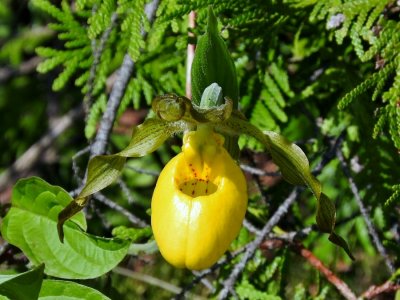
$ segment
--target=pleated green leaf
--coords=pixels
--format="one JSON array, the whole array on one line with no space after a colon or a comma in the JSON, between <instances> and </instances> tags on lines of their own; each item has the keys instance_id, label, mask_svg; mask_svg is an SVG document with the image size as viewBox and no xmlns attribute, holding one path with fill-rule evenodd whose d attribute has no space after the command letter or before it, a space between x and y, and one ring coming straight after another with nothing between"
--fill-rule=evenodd
<instances>
[{"instance_id":1,"label":"pleated green leaf","mask_svg":"<svg viewBox=\"0 0 400 300\"><path fill-rule=\"evenodd\" d=\"M86 279L98 277L114 268L127 254L130 242L117 239L110 239L94 236L86 233L81 229L86 229L86 222L82 212L76 213L64 227L65 239L64 244L60 242L56 227L59 212L73 200L66 191L59 187L51 185L39 178L33 177L18 181L13 190L12 199L12 206L3 221L1 232L4 239L11 244L21 249L33 265L45 264L45 273L52 276L70 279Z\"/></svg>"},{"instance_id":2,"label":"pleated green leaf","mask_svg":"<svg viewBox=\"0 0 400 300\"><path fill-rule=\"evenodd\" d=\"M92 288L73 282L69 281L53 280L44 280L43 283L38 300L48 300L52 299L63 300L88 300L86 299L95 300L111 300L107 296Z\"/></svg>"}]
</instances>

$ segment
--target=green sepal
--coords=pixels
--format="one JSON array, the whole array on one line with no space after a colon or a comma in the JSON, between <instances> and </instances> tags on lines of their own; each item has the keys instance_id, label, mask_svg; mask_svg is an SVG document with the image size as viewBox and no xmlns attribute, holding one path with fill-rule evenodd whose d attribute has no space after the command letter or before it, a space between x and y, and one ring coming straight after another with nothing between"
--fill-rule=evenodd
<instances>
[{"instance_id":1,"label":"green sepal","mask_svg":"<svg viewBox=\"0 0 400 300\"><path fill-rule=\"evenodd\" d=\"M208 23L206 33L199 38L196 48L195 55L193 60L191 73L192 95L192 100L195 104L200 105L202 95L204 90L213 83L217 83L222 88L223 96L228 97L233 100L233 105L234 109L238 109L238 86L234 64L227 47L224 41L218 31L218 22L211 7L208 9Z\"/></svg>"},{"instance_id":2,"label":"green sepal","mask_svg":"<svg viewBox=\"0 0 400 300\"><path fill-rule=\"evenodd\" d=\"M90 159L88 166L87 180L85 185L77 197L66 207L62 210L58 216L58 220L57 227L59 236L61 243L63 240L63 224L69 219L84 208L87 204L89 200L89 196L103 189L113 183L120 175L127 157L142 157L154 151L159 147L172 135L185 129L186 125L183 121L171 122L159 119L149 119L137 127L128 146L123 150L117 154L96 156Z\"/></svg>"},{"instance_id":3,"label":"green sepal","mask_svg":"<svg viewBox=\"0 0 400 300\"><path fill-rule=\"evenodd\" d=\"M342 237L338 235L334 232L332 232L329 237L329 241L330 241L335 244L339 246L344 249L344 250L347 254L352 260L355 260L354 256L353 256L347 243Z\"/></svg>"},{"instance_id":4,"label":"green sepal","mask_svg":"<svg viewBox=\"0 0 400 300\"><path fill-rule=\"evenodd\" d=\"M198 106L194 103L192 103L191 117L198 122L203 123L217 123L222 122L228 119L232 113L233 107L233 102L229 98L225 98L225 103L219 105L211 108L205 108Z\"/></svg>"},{"instance_id":5,"label":"green sepal","mask_svg":"<svg viewBox=\"0 0 400 300\"><path fill-rule=\"evenodd\" d=\"M37 299L42 285L44 268L44 263L35 268L26 272L20 274L6 275L0 274L0 295L8 297L9 299L20 300L26 300Z\"/></svg>"},{"instance_id":6,"label":"green sepal","mask_svg":"<svg viewBox=\"0 0 400 300\"><path fill-rule=\"evenodd\" d=\"M222 89L218 84L214 82L205 89L202 94L200 104L199 106L203 108L210 108L218 106L222 104L223 102L223 93Z\"/></svg>"},{"instance_id":7,"label":"green sepal","mask_svg":"<svg viewBox=\"0 0 400 300\"><path fill-rule=\"evenodd\" d=\"M253 137L259 141L268 151L271 155L273 160L279 167L284 179L290 183L296 185L307 185L312 191L317 200L317 210L316 219L319 229L323 232L330 234L329 239L331 242L343 248L352 260L353 257L345 240L339 236L334 232L334 228L336 219L336 213L335 208L332 202L325 194L321 193L321 184L312 174L310 169L308 160L301 148L294 144L289 142L286 138L274 132L269 131L263 132L253 125L248 122L240 113L234 112L228 120L217 125L217 129L228 134L235 135L245 134Z\"/></svg>"},{"instance_id":8,"label":"green sepal","mask_svg":"<svg viewBox=\"0 0 400 300\"><path fill-rule=\"evenodd\" d=\"M112 183L118 178L127 158L117 155L100 155L92 158L89 162L88 169L88 173L87 180L85 185L79 194L76 200L85 198L101 190ZM79 201L79 206L85 206L85 200Z\"/></svg>"},{"instance_id":9,"label":"green sepal","mask_svg":"<svg viewBox=\"0 0 400 300\"><path fill-rule=\"evenodd\" d=\"M196 49L192 65L191 74L192 98L193 103L200 106L202 96L205 89L213 83L217 83L222 89L223 97L233 100L233 110L238 110L238 105L239 91L235 67L227 47L224 41L218 31L218 21L210 5L208 12L208 21L206 33L199 38ZM239 156L238 138L226 135L224 146L232 157L236 160Z\"/></svg>"},{"instance_id":10,"label":"green sepal","mask_svg":"<svg viewBox=\"0 0 400 300\"><path fill-rule=\"evenodd\" d=\"M335 207L332 201L323 193L322 192L317 207L317 213L316 220L318 227L321 231L325 233L329 233L333 232L334 228L334 224L336 219L336 214ZM332 224L332 220L334 220L333 222Z\"/></svg>"},{"instance_id":11,"label":"green sepal","mask_svg":"<svg viewBox=\"0 0 400 300\"><path fill-rule=\"evenodd\" d=\"M144 156L153 152L161 146L169 137L178 132L184 131L187 127L186 123L182 121L170 122L164 120L158 119L147 119L143 124L139 125L133 133L132 139L127 147L123 150L115 155L126 157L140 157Z\"/></svg>"}]
</instances>

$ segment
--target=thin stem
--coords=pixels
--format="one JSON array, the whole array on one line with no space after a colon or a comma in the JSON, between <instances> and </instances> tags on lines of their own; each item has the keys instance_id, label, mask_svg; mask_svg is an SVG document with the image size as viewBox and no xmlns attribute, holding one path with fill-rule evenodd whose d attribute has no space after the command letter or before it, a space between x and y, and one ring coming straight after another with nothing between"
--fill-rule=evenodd
<instances>
[{"instance_id":1,"label":"thin stem","mask_svg":"<svg viewBox=\"0 0 400 300\"><path fill-rule=\"evenodd\" d=\"M134 204L132 203L136 202L132 196L132 195L128 187L125 182L121 179L118 180L118 185L119 185L122 191L126 197L128 201L129 204Z\"/></svg>"},{"instance_id":2,"label":"thin stem","mask_svg":"<svg viewBox=\"0 0 400 300\"><path fill-rule=\"evenodd\" d=\"M119 267L117 267L113 269L114 273L122 275L131 278L135 280L141 281L151 285L154 286L161 288L170 292L174 294L179 294L182 290L182 289L170 283L149 275L138 272L133 271L125 268ZM205 298L195 295L192 294L191 297L194 299L203 299Z\"/></svg>"},{"instance_id":3,"label":"thin stem","mask_svg":"<svg viewBox=\"0 0 400 300\"><path fill-rule=\"evenodd\" d=\"M119 212L128 218L128 219L131 223L140 227L147 227L148 225L146 222L140 219L131 213L126 209L116 203L102 194L101 193L98 193L94 194L94 199L95 199L111 208L112 209Z\"/></svg>"},{"instance_id":4,"label":"thin stem","mask_svg":"<svg viewBox=\"0 0 400 300\"><path fill-rule=\"evenodd\" d=\"M372 286L366 291L362 294L360 298L365 299L374 299L381 294L386 293L393 293L400 289L400 284L390 281L388 281L383 284L378 286Z\"/></svg>"},{"instance_id":5,"label":"thin stem","mask_svg":"<svg viewBox=\"0 0 400 300\"><path fill-rule=\"evenodd\" d=\"M337 149L337 157L339 158L342 168L343 172L347 178L350 186L350 188L360 209L361 214L367 226L368 231L378 251L384 259L386 265L390 273L393 274L395 270L394 266L387 253L379 237L376 229L372 222L371 217L370 219L369 213L363 202L359 193L359 190L352 176L348 165L340 149Z\"/></svg>"},{"instance_id":6,"label":"thin stem","mask_svg":"<svg viewBox=\"0 0 400 300\"><path fill-rule=\"evenodd\" d=\"M296 252L306 259L312 266L322 273L329 282L333 284L340 293L348 300L356 300L357 298L355 295L345 282L344 282L338 277L329 269L310 251L300 244L295 244L292 248Z\"/></svg>"},{"instance_id":7,"label":"thin stem","mask_svg":"<svg viewBox=\"0 0 400 300\"><path fill-rule=\"evenodd\" d=\"M242 164L240 164L240 168L244 171L253 175L263 176L267 176L274 177L282 176L280 172L267 172L261 169L253 167L248 165Z\"/></svg>"},{"instance_id":8,"label":"thin stem","mask_svg":"<svg viewBox=\"0 0 400 300\"><path fill-rule=\"evenodd\" d=\"M125 168L135 171L136 173L149 175L157 177L160 175L160 172L151 170L143 169L126 165Z\"/></svg>"},{"instance_id":9,"label":"thin stem","mask_svg":"<svg viewBox=\"0 0 400 300\"><path fill-rule=\"evenodd\" d=\"M79 177L80 168L78 167L77 162L76 160L83 155L89 152L90 150L90 146L88 146L83 149L80 150L72 156L72 168L74 173L74 177L77 181L80 186L82 184L82 180L80 176Z\"/></svg>"}]
</instances>

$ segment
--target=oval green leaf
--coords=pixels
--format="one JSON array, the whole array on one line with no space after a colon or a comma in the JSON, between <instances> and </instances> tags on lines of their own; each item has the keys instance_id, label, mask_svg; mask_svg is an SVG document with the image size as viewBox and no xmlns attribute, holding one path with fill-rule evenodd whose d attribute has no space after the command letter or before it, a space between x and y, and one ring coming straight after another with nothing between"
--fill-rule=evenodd
<instances>
[{"instance_id":1,"label":"oval green leaf","mask_svg":"<svg viewBox=\"0 0 400 300\"><path fill-rule=\"evenodd\" d=\"M94 289L74 282L57 280L44 280L43 283L38 300L88 300L86 299L95 300L111 300L107 296Z\"/></svg>"},{"instance_id":2,"label":"oval green leaf","mask_svg":"<svg viewBox=\"0 0 400 300\"><path fill-rule=\"evenodd\" d=\"M39 178L34 177L20 180L14 187L12 197L12 206L4 219L1 230L3 236L5 240L21 249L33 265L45 264L45 273L52 276L70 279L87 279L97 277L109 271L117 265L126 256L130 242L117 239L110 239L93 236L81 230L86 228L86 223L82 212L78 213L64 225L65 240L64 244L59 241L57 230L57 220L59 212L73 200L66 191L59 187L51 185Z\"/></svg>"}]
</instances>

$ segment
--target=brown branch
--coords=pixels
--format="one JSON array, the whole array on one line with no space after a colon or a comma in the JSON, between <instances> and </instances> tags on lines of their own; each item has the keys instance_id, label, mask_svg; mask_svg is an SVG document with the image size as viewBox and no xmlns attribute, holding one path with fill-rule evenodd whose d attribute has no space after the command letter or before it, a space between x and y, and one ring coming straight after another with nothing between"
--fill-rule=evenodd
<instances>
[{"instance_id":1,"label":"brown branch","mask_svg":"<svg viewBox=\"0 0 400 300\"><path fill-rule=\"evenodd\" d=\"M290 248L303 257L316 269L321 272L330 283L334 285L339 292L346 298L344 299L352 300L356 300L357 298L355 295L345 282L343 281L321 262L311 251L307 249L301 244L297 243Z\"/></svg>"},{"instance_id":2,"label":"brown branch","mask_svg":"<svg viewBox=\"0 0 400 300\"><path fill-rule=\"evenodd\" d=\"M41 57L35 56L26 61L21 63L17 68L5 67L0 69L0 84L3 84L15 77L18 76L29 75L27 74L33 73L36 69L37 65L43 60Z\"/></svg>"},{"instance_id":3,"label":"brown branch","mask_svg":"<svg viewBox=\"0 0 400 300\"><path fill-rule=\"evenodd\" d=\"M379 295L385 293L393 293L400 289L400 284L390 281L388 281L383 284L379 286L374 286L376 285L371 286L368 290L363 293L360 298L371 299L378 296Z\"/></svg>"}]
</instances>

